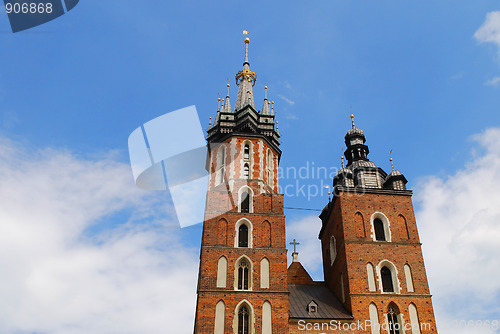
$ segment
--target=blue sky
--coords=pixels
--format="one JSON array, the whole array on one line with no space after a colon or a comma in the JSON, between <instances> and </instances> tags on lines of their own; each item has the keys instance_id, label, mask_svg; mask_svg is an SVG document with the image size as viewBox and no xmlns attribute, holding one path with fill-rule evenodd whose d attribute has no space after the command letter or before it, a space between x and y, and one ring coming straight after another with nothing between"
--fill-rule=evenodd
<instances>
[{"instance_id":1,"label":"blue sky","mask_svg":"<svg viewBox=\"0 0 500 334\"><path fill-rule=\"evenodd\" d=\"M34 285L16 285L15 292L0 289L0 294L19 301L23 295L32 303L17 303L13 310L30 315L29 304L56 307L66 292L78 299L89 292L77 283L67 286L67 292L58 291L55 277L73 277L71 272L60 274L61 264L75 262L62 254L85 254L110 261L88 267L89 281L102 284L110 297L77 304L65 321L50 312L26 322L0 307L1 333L66 333L93 332L154 333L167 324L156 306L175 309L175 304L167 300L154 305L145 297L172 293L167 286L178 282L187 295L182 317L189 323L192 316L201 225L177 230L168 194L136 190L128 165L127 138L135 128L161 114L195 104L204 127L216 113L218 92L223 96L229 79L232 101L237 97L234 76L241 67L244 55L242 29L250 31L250 67L258 74L254 92L259 109L263 99L264 84L269 86L269 98L274 100L282 139L281 167L339 167L345 132L349 129L351 106L357 126L365 130L371 160L388 171L389 151L415 191L415 203L438 321L464 315L477 319L500 319L500 304L487 296L499 296L500 286L487 279L463 275L463 285L480 278L488 289L482 300L486 306L472 304L470 308L445 284L449 278L439 264L462 260L453 249L463 232L472 227L467 216L487 212L491 223L499 216L495 200L500 198L497 175L500 116L500 19L498 1L459 2L455 1L313 1L236 2L232 1L135 2L125 1L83 1L69 13L42 26L12 35L6 15L0 15L0 37L2 61L0 68L0 133L5 181L2 185L4 230L24 227L9 237L11 248L3 248L5 252L17 251L27 255L22 270L2 256L2 271L19 268L10 278L36 277ZM491 245L472 257L469 263L482 263L492 271L475 270L484 274L500 274L492 257L499 249L496 242L488 243L487 236L500 234L495 224L471 229L479 234L471 246ZM319 222L311 212L286 210L290 240L312 225L319 228ZM316 242L312 233L303 242L303 262L317 280L321 278ZM119 329L91 312L100 308L109 310L109 319L122 320L148 313L156 326L149 328L145 320ZM325 196L287 196L285 206L320 209L327 203ZM28 248L34 217L52 226L46 240ZM440 240L431 240L433 235L443 235L449 244L447 257L435 257ZM187 259L180 264L172 259L170 244L180 248ZM48 255L39 259L48 265L38 268L30 259L30 252ZM311 185L331 184L331 180L310 178L299 183ZM128 314L114 306L133 301ZM132 251L143 256L141 265L126 254ZM176 333L190 332L191 325L176 325ZM54 285L52 292L40 297L38 291ZM87 329L88 319L96 320L100 327ZM135 277L138 266L149 276ZM295 180L284 178L280 185L294 184ZM478 296L473 287L464 296ZM469 203L477 204L456 217ZM132 288L116 288L127 281ZM447 272L462 274L456 266ZM442 218L443 210L454 213Z\"/></svg>"}]
</instances>

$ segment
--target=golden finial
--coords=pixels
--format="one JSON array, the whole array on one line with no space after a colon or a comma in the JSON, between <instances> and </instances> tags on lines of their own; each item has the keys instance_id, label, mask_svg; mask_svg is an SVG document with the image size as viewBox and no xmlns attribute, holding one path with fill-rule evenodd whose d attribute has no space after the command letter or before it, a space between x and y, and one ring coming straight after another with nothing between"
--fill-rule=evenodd
<instances>
[{"instance_id":1,"label":"golden finial","mask_svg":"<svg viewBox=\"0 0 500 334\"><path fill-rule=\"evenodd\" d=\"M265 88L265 100L267 100L267 89L268 89L267 85L263 88Z\"/></svg>"},{"instance_id":2,"label":"golden finial","mask_svg":"<svg viewBox=\"0 0 500 334\"><path fill-rule=\"evenodd\" d=\"M354 130L355 126L354 119L354 114L351 114L350 116L352 123L352 127Z\"/></svg>"},{"instance_id":3,"label":"golden finial","mask_svg":"<svg viewBox=\"0 0 500 334\"><path fill-rule=\"evenodd\" d=\"M341 156L341 160L342 168L345 168L344 161L344 156Z\"/></svg>"},{"instance_id":4,"label":"golden finial","mask_svg":"<svg viewBox=\"0 0 500 334\"><path fill-rule=\"evenodd\" d=\"M263 88L268 89L268 87L266 86Z\"/></svg>"},{"instance_id":5,"label":"golden finial","mask_svg":"<svg viewBox=\"0 0 500 334\"><path fill-rule=\"evenodd\" d=\"M392 169L392 171L394 171L394 167L393 158L391 156L390 160Z\"/></svg>"},{"instance_id":6,"label":"golden finial","mask_svg":"<svg viewBox=\"0 0 500 334\"><path fill-rule=\"evenodd\" d=\"M250 43L250 39L248 37L246 38L245 38L244 42L245 44L249 44Z\"/></svg>"},{"instance_id":7,"label":"golden finial","mask_svg":"<svg viewBox=\"0 0 500 334\"><path fill-rule=\"evenodd\" d=\"M230 85L228 82L227 87L227 97L229 97L229 89Z\"/></svg>"},{"instance_id":8,"label":"golden finial","mask_svg":"<svg viewBox=\"0 0 500 334\"><path fill-rule=\"evenodd\" d=\"M211 117L209 117L209 130L211 127Z\"/></svg>"},{"instance_id":9,"label":"golden finial","mask_svg":"<svg viewBox=\"0 0 500 334\"><path fill-rule=\"evenodd\" d=\"M220 111L221 98L219 96L218 101L218 111Z\"/></svg>"}]
</instances>

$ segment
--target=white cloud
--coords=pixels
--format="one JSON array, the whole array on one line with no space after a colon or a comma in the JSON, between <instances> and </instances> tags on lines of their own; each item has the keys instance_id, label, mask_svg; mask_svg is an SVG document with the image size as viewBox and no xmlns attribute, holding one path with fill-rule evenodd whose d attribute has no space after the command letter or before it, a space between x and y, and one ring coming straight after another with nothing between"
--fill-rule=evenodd
<instances>
[{"instance_id":1,"label":"white cloud","mask_svg":"<svg viewBox=\"0 0 500 334\"><path fill-rule=\"evenodd\" d=\"M481 26L475 33L474 36L481 44L487 42L494 43L498 47L500 52L500 11L495 11L487 13L485 22Z\"/></svg>"},{"instance_id":2,"label":"white cloud","mask_svg":"<svg viewBox=\"0 0 500 334\"><path fill-rule=\"evenodd\" d=\"M82 160L70 153L52 150L31 150L1 137L0 149L0 266L0 333L94 334L109 333L191 333L193 327L198 259L197 250L186 249L181 243L175 229L167 229L172 223L165 219L165 205L156 193L142 191L134 186L129 165L110 160Z\"/></svg>"},{"instance_id":3,"label":"white cloud","mask_svg":"<svg viewBox=\"0 0 500 334\"><path fill-rule=\"evenodd\" d=\"M500 83L500 77L495 77L491 79L486 82L485 85L490 86L498 86Z\"/></svg>"},{"instance_id":4,"label":"white cloud","mask_svg":"<svg viewBox=\"0 0 500 334\"><path fill-rule=\"evenodd\" d=\"M295 103L296 102L282 95L278 94L276 95L290 105L294 105Z\"/></svg>"},{"instance_id":5,"label":"white cloud","mask_svg":"<svg viewBox=\"0 0 500 334\"><path fill-rule=\"evenodd\" d=\"M439 324L443 325L453 320L498 320L500 305L497 298L500 293L500 260L498 256L500 252L500 194L500 129L492 128L472 138L485 152L478 156L463 169L445 179L434 177L429 177L417 186L415 198L422 208L417 213L420 233L426 258L426 267L434 299L436 315ZM486 329L474 328L464 332L489 333ZM439 333L457 333L457 330L443 330Z\"/></svg>"}]
</instances>

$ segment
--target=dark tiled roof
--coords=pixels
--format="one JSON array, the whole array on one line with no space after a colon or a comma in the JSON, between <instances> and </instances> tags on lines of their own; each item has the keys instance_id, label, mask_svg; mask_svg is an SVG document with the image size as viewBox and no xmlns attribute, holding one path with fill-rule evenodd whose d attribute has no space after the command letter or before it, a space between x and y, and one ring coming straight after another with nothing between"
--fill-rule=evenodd
<instances>
[{"instance_id":1,"label":"dark tiled roof","mask_svg":"<svg viewBox=\"0 0 500 334\"><path fill-rule=\"evenodd\" d=\"M315 284L313 285L289 285L289 314L290 318L309 319L353 319L352 315L346 310L340 302L326 286L322 284ZM313 299L318 306L317 312L309 313L307 310L307 306Z\"/></svg>"}]
</instances>

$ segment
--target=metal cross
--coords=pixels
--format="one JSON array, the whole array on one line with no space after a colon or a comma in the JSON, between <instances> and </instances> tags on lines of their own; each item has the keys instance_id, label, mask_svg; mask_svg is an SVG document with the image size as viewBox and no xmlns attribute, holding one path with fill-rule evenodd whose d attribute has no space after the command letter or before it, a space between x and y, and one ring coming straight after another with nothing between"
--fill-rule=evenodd
<instances>
[{"instance_id":1,"label":"metal cross","mask_svg":"<svg viewBox=\"0 0 500 334\"><path fill-rule=\"evenodd\" d=\"M292 243L291 241L290 244L294 246L294 253L297 253L296 248L297 245L299 245L301 244L294 239Z\"/></svg>"}]
</instances>

